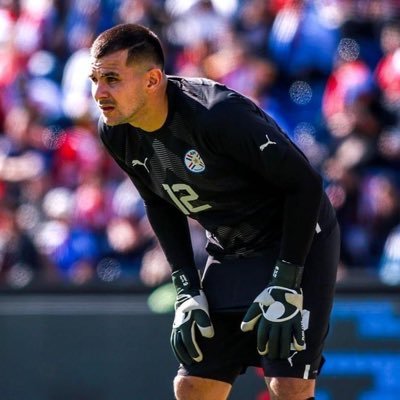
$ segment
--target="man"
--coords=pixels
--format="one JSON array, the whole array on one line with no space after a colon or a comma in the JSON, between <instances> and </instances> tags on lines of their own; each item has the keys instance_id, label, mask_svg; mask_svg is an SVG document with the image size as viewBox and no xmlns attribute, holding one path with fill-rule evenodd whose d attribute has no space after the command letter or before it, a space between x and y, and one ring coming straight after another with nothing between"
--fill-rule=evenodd
<instances>
[{"instance_id":1,"label":"man","mask_svg":"<svg viewBox=\"0 0 400 400\"><path fill-rule=\"evenodd\" d=\"M339 232L334 213L323 191L321 179L301 153L270 117L244 96L218 83L205 79L188 79L165 75L162 47L156 35L145 27L132 24L114 26L98 36L91 47L91 67L92 93L101 111L99 126L100 137L109 153L132 180L145 202L148 218L172 268L172 279L177 291L171 346L181 365L173 384L177 400L222 400L227 398L235 378L250 366L262 366L272 399L313 399L316 379L323 363L322 350L327 331L333 296L339 249ZM206 229L210 256L201 281L194 262L187 217L194 218Z\"/></svg>"}]
</instances>

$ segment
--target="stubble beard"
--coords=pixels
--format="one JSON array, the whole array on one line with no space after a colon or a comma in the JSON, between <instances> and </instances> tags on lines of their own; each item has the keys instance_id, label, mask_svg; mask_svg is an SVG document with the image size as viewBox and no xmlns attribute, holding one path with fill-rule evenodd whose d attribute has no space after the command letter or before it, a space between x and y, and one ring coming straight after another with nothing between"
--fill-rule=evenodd
<instances>
[{"instance_id":1,"label":"stubble beard","mask_svg":"<svg viewBox=\"0 0 400 400\"><path fill-rule=\"evenodd\" d=\"M134 125L137 118L138 110L142 107L138 107L129 114L129 116L119 115L112 117L113 116L107 117L103 112L103 120L104 118L106 124L110 126L115 126L125 124L132 124ZM116 109L114 109L113 112L116 112Z\"/></svg>"}]
</instances>

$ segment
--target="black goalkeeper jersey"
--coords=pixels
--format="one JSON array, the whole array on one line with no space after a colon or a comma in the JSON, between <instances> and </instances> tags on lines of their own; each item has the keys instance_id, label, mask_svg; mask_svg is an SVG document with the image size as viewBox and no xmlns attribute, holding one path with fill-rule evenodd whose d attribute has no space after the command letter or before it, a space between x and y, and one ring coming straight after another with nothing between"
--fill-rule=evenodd
<instances>
[{"instance_id":1,"label":"black goalkeeper jersey","mask_svg":"<svg viewBox=\"0 0 400 400\"><path fill-rule=\"evenodd\" d=\"M102 141L111 155L132 180L144 200L150 222L160 242L173 269L194 264L186 216L195 219L206 229L209 240L207 251L214 255L248 255L279 243L281 259L303 264L315 232L331 227L335 221L334 213L322 189L321 178L313 169L304 156L270 117L249 99L223 85L207 79L173 77L169 75L167 91L169 110L167 120L158 131L146 132L127 124L109 127L100 118L99 130Z\"/></svg>"}]
</instances>

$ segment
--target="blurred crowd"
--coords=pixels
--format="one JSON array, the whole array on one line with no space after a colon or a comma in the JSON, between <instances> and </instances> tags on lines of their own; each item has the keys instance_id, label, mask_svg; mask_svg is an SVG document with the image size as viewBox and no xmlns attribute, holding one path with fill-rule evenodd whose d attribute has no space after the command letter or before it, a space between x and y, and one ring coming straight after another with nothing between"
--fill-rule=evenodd
<instances>
[{"instance_id":1,"label":"blurred crowd","mask_svg":"<svg viewBox=\"0 0 400 400\"><path fill-rule=\"evenodd\" d=\"M172 75L205 76L219 81L247 95L274 117L323 175L327 192L337 212L342 231L341 280L352 269L374 270L388 283L400 283L400 4L395 0L0 0L0 286L20 288L37 283L49 285L133 284L155 286L168 280L169 268L146 218L142 202L133 186L102 148L96 133L98 113L91 97L88 76L89 46L99 33L118 23L132 22L148 26L161 37L167 57L167 73ZM191 222L192 239L199 267L204 261L205 234L195 222Z\"/></svg>"}]
</instances>

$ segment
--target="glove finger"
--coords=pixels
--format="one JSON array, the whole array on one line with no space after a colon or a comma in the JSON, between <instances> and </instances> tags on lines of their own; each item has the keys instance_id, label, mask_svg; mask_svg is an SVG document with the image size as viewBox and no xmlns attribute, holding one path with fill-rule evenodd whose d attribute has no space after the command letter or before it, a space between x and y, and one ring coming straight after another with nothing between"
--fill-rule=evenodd
<instances>
[{"instance_id":1,"label":"glove finger","mask_svg":"<svg viewBox=\"0 0 400 400\"><path fill-rule=\"evenodd\" d=\"M202 336L208 338L212 338L214 335L214 329L211 320L209 316L205 311L201 310L196 310L191 313L193 313L193 317Z\"/></svg>"},{"instance_id":2,"label":"glove finger","mask_svg":"<svg viewBox=\"0 0 400 400\"><path fill-rule=\"evenodd\" d=\"M299 320L296 320L293 326L293 346L297 351L301 351L305 349L305 334L301 320L302 319L297 319Z\"/></svg>"},{"instance_id":3,"label":"glove finger","mask_svg":"<svg viewBox=\"0 0 400 400\"><path fill-rule=\"evenodd\" d=\"M292 328L291 324L288 324L282 323L280 329L280 343L279 358L281 359L285 359L289 357L290 355L290 348L292 336Z\"/></svg>"},{"instance_id":4,"label":"glove finger","mask_svg":"<svg viewBox=\"0 0 400 400\"><path fill-rule=\"evenodd\" d=\"M268 346L268 357L271 359L278 359L280 354L280 338L281 340L280 329L281 331L280 323L272 323L271 326L269 333Z\"/></svg>"},{"instance_id":5,"label":"glove finger","mask_svg":"<svg viewBox=\"0 0 400 400\"><path fill-rule=\"evenodd\" d=\"M179 363L183 363L183 360L180 355L177 349L176 336L176 334L172 332L170 340L171 347L173 351L175 357Z\"/></svg>"},{"instance_id":6,"label":"glove finger","mask_svg":"<svg viewBox=\"0 0 400 400\"><path fill-rule=\"evenodd\" d=\"M264 319L262 318L259 323L257 331L257 349L259 354L261 355L265 355L268 353L269 349L269 338L270 334L271 324Z\"/></svg>"},{"instance_id":7,"label":"glove finger","mask_svg":"<svg viewBox=\"0 0 400 400\"><path fill-rule=\"evenodd\" d=\"M244 333L245 332L253 330L256 324L260 318L262 314L262 312L259 303L253 303L249 308L244 317L241 324L241 329Z\"/></svg>"},{"instance_id":8,"label":"glove finger","mask_svg":"<svg viewBox=\"0 0 400 400\"><path fill-rule=\"evenodd\" d=\"M181 336L186 350L191 359L197 362L202 361L203 355L197 343L196 338L196 328L195 321L190 322L192 323L186 325L181 328Z\"/></svg>"},{"instance_id":9,"label":"glove finger","mask_svg":"<svg viewBox=\"0 0 400 400\"><path fill-rule=\"evenodd\" d=\"M186 350L180 331L173 331L171 337L171 345L175 356L180 363L187 365L189 365L193 363L193 361Z\"/></svg>"}]
</instances>

